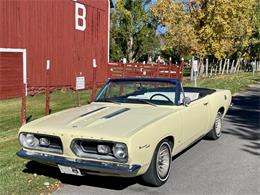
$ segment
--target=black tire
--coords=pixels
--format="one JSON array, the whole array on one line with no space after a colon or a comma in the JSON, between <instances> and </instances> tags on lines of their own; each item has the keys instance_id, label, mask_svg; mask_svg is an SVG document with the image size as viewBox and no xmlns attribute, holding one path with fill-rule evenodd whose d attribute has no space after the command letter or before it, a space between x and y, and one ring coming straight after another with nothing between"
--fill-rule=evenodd
<instances>
[{"instance_id":1,"label":"black tire","mask_svg":"<svg viewBox=\"0 0 260 195\"><path fill-rule=\"evenodd\" d=\"M218 112L215 120L214 123L212 130L207 134L207 138L211 139L212 140L217 140L220 136L221 138L222 122L222 113L220 112Z\"/></svg>"},{"instance_id":2,"label":"black tire","mask_svg":"<svg viewBox=\"0 0 260 195\"><path fill-rule=\"evenodd\" d=\"M162 185L167 181L170 174L171 168L172 158L171 154L173 145L174 144L166 139L163 139L157 146L154 153L149 167L147 171L142 177L144 183L150 186L158 187ZM160 151L164 153L165 155L164 157L163 153L160 157L159 155ZM167 164L168 162L168 166L167 168ZM165 162L162 161L166 160L165 161Z\"/></svg>"}]
</instances>

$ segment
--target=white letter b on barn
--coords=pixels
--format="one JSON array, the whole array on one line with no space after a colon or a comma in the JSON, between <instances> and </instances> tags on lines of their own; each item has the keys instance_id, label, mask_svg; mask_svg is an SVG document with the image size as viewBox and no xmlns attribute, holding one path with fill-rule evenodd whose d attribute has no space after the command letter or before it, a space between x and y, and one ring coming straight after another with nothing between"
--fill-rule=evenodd
<instances>
[{"instance_id":1,"label":"white letter b on barn","mask_svg":"<svg viewBox=\"0 0 260 195\"><path fill-rule=\"evenodd\" d=\"M75 3L75 29L77 30L84 31L86 28L86 8L83 4L77 3Z\"/></svg>"}]
</instances>

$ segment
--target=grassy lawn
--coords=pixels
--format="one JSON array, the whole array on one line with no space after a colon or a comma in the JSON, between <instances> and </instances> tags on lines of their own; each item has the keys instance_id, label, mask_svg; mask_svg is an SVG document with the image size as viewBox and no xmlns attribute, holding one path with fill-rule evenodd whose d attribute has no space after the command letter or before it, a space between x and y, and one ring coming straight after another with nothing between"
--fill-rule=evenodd
<instances>
[{"instance_id":1,"label":"grassy lawn","mask_svg":"<svg viewBox=\"0 0 260 195\"><path fill-rule=\"evenodd\" d=\"M0 101L0 194L32 194L51 191L59 186L59 181L56 179L39 174L39 175L27 170L26 166L29 161L18 158L15 153L20 149L20 146L17 139L17 133L20 126L20 120L21 98ZM257 81L255 80L260 80L260 73L256 73L253 78L252 73L242 73L240 74L217 76L211 78L199 79L197 83L198 87L219 88L228 89L235 93L244 89L249 85ZM52 113L75 106L76 95L72 92L66 91L58 91L51 94L51 107ZM27 106L28 106L27 117L30 117L30 121L40 117L44 116L44 112L45 100L43 95L39 95L32 97L28 97ZM81 92L81 104L86 104L89 98L90 93L87 91ZM186 80L184 82L185 86L193 86L193 82Z\"/></svg>"},{"instance_id":2,"label":"grassy lawn","mask_svg":"<svg viewBox=\"0 0 260 195\"><path fill-rule=\"evenodd\" d=\"M21 101L20 97L15 99L0 101L0 171L0 194L32 194L51 191L53 188L57 188L58 180L26 171L26 165L28 161L17 157L16 153L21 147L18 142L17 137L18 130L20 126L20 117ZM75 106L76 94L70 91L58 91L51 94L51 102L50 107L53 113L64 109L73 107ZM37 118L44 116L45 108L45 99L44 95L36 95L38 96L28 97L27 104L27 117L29 117L31 121ZM83 91L81 94L81 104L87 104L89 97L90 93L87 91Z\"/></svg>"},{"instance_id":3,"label":"grassy lawn","mask_svg":"<svg viewBox=\"0 0 260 195\"><path fill-rule=\"evenodd\" d=\"M256 72L254 76L253 75L252 73L244 73L227 75L213 76L210 78L199 78L197 81L197 87L213 88L222 89L229 89L232 93L232 94L236 93L245 89L251 84L255 83L258 79L260 82L260 72ZM186 86L194 86L194 81L186 80L184 82L185 87Z\"/></svg>"}]
</instances>

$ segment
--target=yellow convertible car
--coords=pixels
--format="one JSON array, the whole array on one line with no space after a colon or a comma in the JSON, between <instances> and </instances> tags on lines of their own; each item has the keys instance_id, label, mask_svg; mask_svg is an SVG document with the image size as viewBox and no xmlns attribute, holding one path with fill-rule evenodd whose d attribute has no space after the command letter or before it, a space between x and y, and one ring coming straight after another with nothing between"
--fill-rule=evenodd
<instances>
[{"instance_id":1,"label":"yellow convertible car","mask_svg":"<svg viewBox=\"0 0 260 195\"><path fill-rule=\"evenodd\" d=\"M222 120L231 103L231 91L200 88L183 87L180 81L172 79L148 78L125 78L123 79L111 79L106 83L97 96L95 101L88 105L62 111L39 119L22 126L19 132L19 140L23 148L17 152L18 156L58 167L62 173L78 175L91 174L125 177L132 177L141 176L146 183L153 186L160 186L166 182L170 174L172 157L182 151L197 140L205 136L215 140L221 136Z\"/></svg>"}]
</instances>

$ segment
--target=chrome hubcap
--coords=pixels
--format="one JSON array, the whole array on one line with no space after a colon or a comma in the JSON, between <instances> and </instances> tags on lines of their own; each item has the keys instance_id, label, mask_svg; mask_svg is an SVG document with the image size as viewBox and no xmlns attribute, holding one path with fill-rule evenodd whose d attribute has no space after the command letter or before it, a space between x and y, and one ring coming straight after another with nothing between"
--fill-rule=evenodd
<instances>
[{"instance_id":1,"label":"chrome hubcap","mask_svg":"<svg viewBox=\"0 0 260 195\"><path fill-rule=\"evenodd\" d=\"M171 160L170 157L171 156L169 146L165 144L164 144L160 146L157 156L157 164L156 162L157 169L157 173L160 179L163 180L167 178L169 172Z\"/></svg>"},{"instance_id":2,"label":"chrome hubcap","mask_svg":"<svg viewBox=\"0 0 260 195\"><path fill-rule=\"evenodd\" d=\"M215 129L217 136L220 136L221 132L221 116L218 115L217 119L216 117L215 125Z\"/></svg>"}]
</instances>

